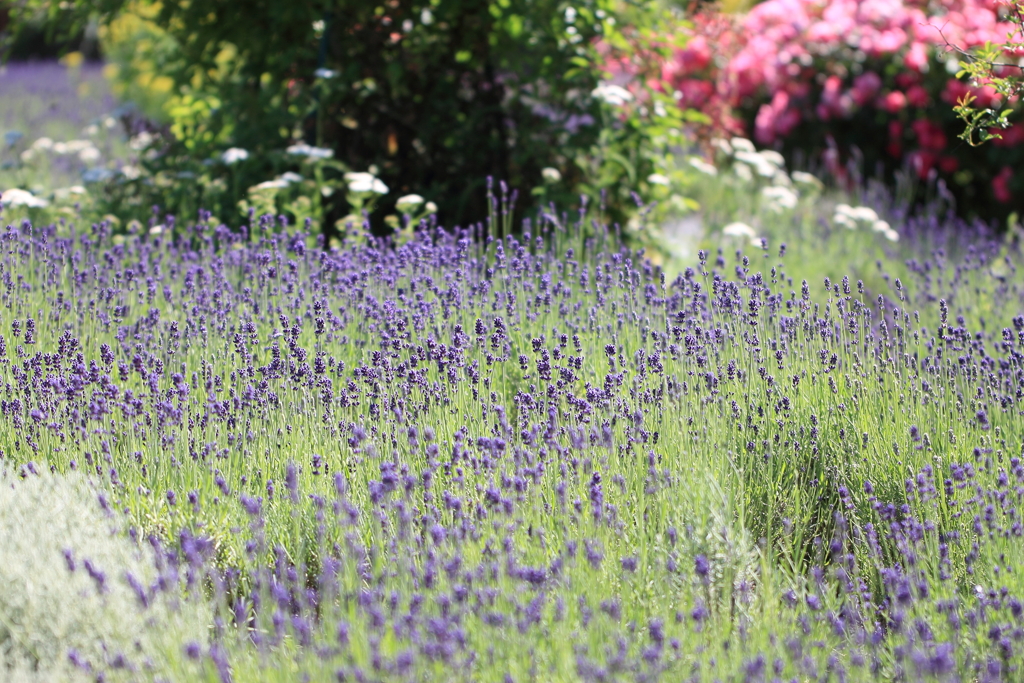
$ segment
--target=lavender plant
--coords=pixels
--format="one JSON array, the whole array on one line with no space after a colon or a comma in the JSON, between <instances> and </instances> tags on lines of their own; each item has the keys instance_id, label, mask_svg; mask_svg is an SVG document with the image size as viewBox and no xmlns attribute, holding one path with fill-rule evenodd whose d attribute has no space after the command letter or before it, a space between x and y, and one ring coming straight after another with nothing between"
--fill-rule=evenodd
<instances>
[{"instance_id":1,"label":"lavender plant","mask_svg":"<svg viewBox=\"0 0 1024 683\"><path fill-rule=\"evenodd\" d=\"M7 312L0 347L0 452L7 466L86 473L100 482L111 507L125 513L138 539L152 538L182 577L180 591L204 594L211 616L209 634L180 642L173 666L192 666L209 680L818 680L1012 680L1024 660L1020 522L1024 322L1018 248L953 222L928 234L949 241L892 259L894 244L881 237L877 275L865 283L843 277L842 259L810 266L830 276L808 283L791 255L814 253L815 245L756 247L728 236L675 277L622 246L594 214L541 215L515 236L497 228L448 230L425 220L403 245L352 234L340 250L310 250L301 228L282 230L269 215L238 233L207 222L116 237L109 227L9 226L0 241L0 301ZM834 239L849 247L860 233L839 226Z\"/></svg>"}]
</instances>

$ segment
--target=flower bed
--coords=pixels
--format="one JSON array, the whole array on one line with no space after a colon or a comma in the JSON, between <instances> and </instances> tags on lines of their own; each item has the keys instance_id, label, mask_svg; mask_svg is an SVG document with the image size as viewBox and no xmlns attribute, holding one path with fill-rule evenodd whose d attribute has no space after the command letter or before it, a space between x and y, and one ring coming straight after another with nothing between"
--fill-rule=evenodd
<instances>
[{"instance_id":1,"label":"flower bed","mask_svg":"<svg viewBox=\"0 0 1024 683\"><path fill-rule=\"evenodd\" d=\"M573 226L551 216L531 234L483 243L424 224L403 247L365 240L332 252L308 249L304 234L278 232L269 217L242 234L214 225L157 224L135 234L112 236L108 227L9 227L0 237L0 290L7 313L0 334L0 465L32 481L75 470L97 486L98 513L126 523L155 563L145 582L131 582L115 560L71 553L67 568L105 616L104 589L117 584L118 606L133 594L140 615L180 594L180 611L213 614L206 634L182 636L165 658L147 659L112 630L110 645L65 654L91 680L519 680L841 679L1007 680L1024 664L1020 512L1024 335L1018 254L995 242L882 264L871 287L843 277L801 283L779 244L768 250L746 246L699 259L672 279L583 218ZM15 651L5 619L0 620L0 652ZM845 207L842 220L871 222L867 211ZM17 633L48 634L25 618ZM38 619L70 608L52 600Z\"/></svg>"}]
</instances>

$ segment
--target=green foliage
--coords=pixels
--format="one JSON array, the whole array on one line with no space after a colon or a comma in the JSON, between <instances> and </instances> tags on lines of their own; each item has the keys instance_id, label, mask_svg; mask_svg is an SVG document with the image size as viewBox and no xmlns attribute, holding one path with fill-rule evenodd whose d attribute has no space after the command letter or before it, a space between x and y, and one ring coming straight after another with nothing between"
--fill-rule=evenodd
<instances>
[{"instance_id":1,"label":"green foliage","mask_svg":"<svg viewBox=\"0 0 1024 683\"><path fill-rule=\"evenodd\" d=\"M233 225L251 205L247 189L290 170L315 181L315 191L303 191L307 205L286 208L291 200L275 199L275 210L297 220L301 214L327 226L362 209L347 202L343 173L371 172L391 189L373 209L373 226L384 229L399 197L413 192L437 203L439 220L449 225L484 219L488 210L484 186L489 176L521 190L519 209L543 201L569 205L585 194L597 205L603 192L610 216L623 224L636 209L629 192L644 189L644 179L667 168L665 154L681 140L682 115L658 103L640 79L630 86L636 101L618 107L592 94L607 76L601 67L622 57L654 64L654 56L672 48L658 28L678 18L654 5L598 0L569 3L564 0L393 0L378 4L345 0L245 3L217 0L205 3L104 0L88 8L100 12L104 44L118 91L138 104L141 112L161 125L143 163L144 175L127 183L122 178L108 186L109 212L143 219L154 203L189 219L200 206ZM335 152L331 163L303 166L283 149L299 141ZM249 159L235 165L220 162L228 146L248 150ZM544 185L542 170L558 169L560 182Z\"/></svg>"},{"instance_id":2,"label":"green foliage","mask_svg":"<svg viewBox=\"0 0 1024 683\"><path fill-rule=\"evenodd\" d=\"M1024 94L1024 65L1005 62L1008 54L1024 54L1024 2L1011 0L1003 3L1007 8L1007 20L1017 25L1019 35L1008 34L1006 43L1002 45L987 43L973 53L961 52L966 60L960 62L960 70L957 74L958 78L968 77L972 83L989 85L996 91L1003 106L998 111L990 108L977 109L973 104L977 97L969 93L954 106L954 111L965 124L965 130L959 137L973 147L1001 137L997 130L1009 128L1010 124L1008 119L1014 108L1013 104Z\"/></svg>"}]
</instances>

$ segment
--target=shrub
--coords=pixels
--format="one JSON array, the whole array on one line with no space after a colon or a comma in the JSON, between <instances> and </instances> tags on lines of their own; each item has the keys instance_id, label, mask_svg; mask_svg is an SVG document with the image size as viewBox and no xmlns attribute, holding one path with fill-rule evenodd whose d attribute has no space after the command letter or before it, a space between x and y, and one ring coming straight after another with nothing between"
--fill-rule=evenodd
<instances>
[{"instance_id":1,"label":"shrub","mask_svg":"<svg viewBox=\"0 0 1024 683\"><path fill-rule=\"evenodd\" d=\"M1008 34L1006 42L1002 44L988 43L971 52L958 49L965 58L960 64L961 69L957 77L970 76L971 82L991 86L1002 102L1015 102L1024 91L1024 63L1018 61L1016 65L1002 61L1005 55L1024 51L1024 3L1017 0L1003 0L1000 4L1006 8L1006 19L1017 26L1016 36L1013 32ZM1012 111L1005 103L999 112L984 107L977 109L974 97L968 96L959 101L954 109L965 124L965 131L959 136L973 146L1002 137L999 131L1009 126L1008 118Z\"/></svg>"},{"instance_id":2,"label":"shrub","mask_svg":"<svg viewBox=\"0 0 1024 683\"><path fill-rule=\"evenodd\" d=\"M534 193L519 198L519 207L544 202L574 203L585 192L596 205L602 198L614 218L623 222L635 208L630 195L648 176L662 171L664 152L679 141L678 113L670 107L619 109L602 96L603 75L595 58L598 53L656 55L666 30L646 30L667 17L655 8L633 8L612 0L562 1L394 0L384 3L345 2L187 3L110 0L97 4L104 18L103 38L120 91L140 102L140 111L160 126L134 120L132 132L152 135L140 177L110 179L108 212L144 219L154 203L189 219L200 206L232 226L253 206L248 189L291 172L308 182L272 198L275 210L294 220L307 217L328 227L356 210L344 174L370 172L389 189L375 204L373 220L376 229L398 226L397 198L414 192L437 204L439 218L450 225L484 219L491 208L484 182L488 176ZM332 158L286 153L298 144L328 150ZM232 147L246 150L248 157L228 164L223 153ZM558 171L558 181L543 183L543 169ZM307 199L293 206L297 194Z\"/></svg>"},{"instance_id":3,"label":"shrub","mask_svg":"<svg viewBox=\"0 0 1024 683\"><path fill-rule=\"evenodd\" d=\"M27 476L22 480L8 472L0 472L0 546L3 550L0 577L0 679L37 681L84 679L121 672L120 678L138 680L160 666L171 635L202 634L195 621L188 627L158 587L170 577L158 576L154 566L113 527L114 519L100 507L107 505L81 476Z\"/></svg>"},{"instance_id":4,"label":"shrub","mask_svg":"<svg viewBox=\"0 0 1024 683\"><path fill-rule=\"evenodd\" d=\"M1024 157L1024 121L1014 124L993 147L981 150L950 143L964 128L951 108L965 95L972 94L980 107L999 106L995 90L987 84L976 88L956 78L961 66L947 44L970 48L989 42L1002 42L1013 25L1000 21L997 3L974 0L951 0L937 9L922 2L816 2L809 0L768 0L740 19L707 14L696 19L695 35L707 31L713 38L695 38L663 66L664 89L674 91L681 105L734 112L735 118L715 116L716 123L728 132L751 130L756 141L812 163L822 163L839 178L847 181L844 159L859 149L867 173L880 168L890 180L905 167L920 181L943 179L958 200L961 211L991 218L1024 208L1021 180L1013 171Z\"/></svg>"}]
</instances>

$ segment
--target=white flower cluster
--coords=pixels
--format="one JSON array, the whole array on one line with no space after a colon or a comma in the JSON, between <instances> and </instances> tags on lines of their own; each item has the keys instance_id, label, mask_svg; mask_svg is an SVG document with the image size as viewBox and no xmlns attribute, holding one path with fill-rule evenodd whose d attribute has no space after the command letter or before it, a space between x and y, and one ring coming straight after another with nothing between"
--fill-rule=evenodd
<instances>
[{"instance_id":1,"label":"white flower cluster","mask_svg":"<svg viewBox=\"0 0 1024 683\"><path fill-rule=\"evenodd\" d=\"M50 205L48 201L22 189L14 188L3 191L0 195L0 205L7 207L44 208Z\"/></svg>"},{"instance_id":2,"label":"white flower cluster","mask_svg":"<svg viewBox=\"0 0 1024 683\"><path fill-rule=\"evenodd\" d=\"M286 153L296 156L303 156L310 160L327 159L334 157L334 152L330 149L312 146L305 143L297 143L286 148Z\"/></svg>"},{"instance_id":3,"label":"white flower cluster","mask_svg":"<svg viewBox=\"0 0 1024 683\"><path fill-rule=\"evenodd\" d=\"M732 182L738 182L744 185L760 186L759 196L761 209L770 214L782 214L794 210L798 207L802 194L812 195L821 190L822 184L818 179L808 173L796 172L791 176L786 172L784 156L773 150L757 151L753 142L745 138L735 137L729 140L719 138L712 141L719 162L730 169ZM758 236L754 228L744 222L735 222L723 227L723 236L749 240L753 246L764 247L765 238ZM703 175L715 177L719 175L719 166L699 157L690 157L687 164Z\"/></svg>"},{"instance_id":4,"label":"white flower cluster","mask_svg":"<svg viewBox=\"0 0 1024 683\"><path fill-rule=\"evenodd\" d=\"M612 106L620 106L634 99L632 94L627 90L619 85L602 83L591 92L592 97Z\"/></svg>"},{"instance_id":5,"label":"white flower cluster","mask_svg":"<svg viewBox=\"0 0 1024 683\"><path fill-rule=\"evenodd\" d=\"M882 234L887 239L896 243L899 239L899 233L893 229L887 221L880 219L875 210L865 206L852 207L847 204L838 204L835 209L832 222L837 226L852 230L862 227L870 228L874 232Z\"/></svg>"},{"instance_id":6,"label":"white flower cluster","mask_svg":"<svg viewBox=\"0 0 1024 683\"><path fill-rule=\"evenodd\" d=\"M344 174L344 178L347 184L349 192L358 195L383 195L388 193L389 189L386 184L374 175L367 172L350 172Z\"/></svg>"},{"instance_id":7,"label":"white flower cluster","mask_svg":"<svg viewBox=\"0 0 1024 683\"><path fill-rule=\"evenodd\" d=\"M227 165L232 165L240 161L243 161L249 158L249 152L242 148L232 147L221 154L221 161Z\"/></svg>"},{"instance_id":8,"label":"white flower cluster","mask_svg":"<svg viewBox=\"0 0 1024 683\"><path fill-rule=\"evenodd\" d=\"M426 214L433 214L437 212L437 207L435 203L431 201L425 201L423 197L417 194L410 194L399 198L396 203L396 209L403 214L414 214L418 212L421 207Z\"/></svg>"},{"instance_id":9,"label":"white flower cluster","mask_svg":"<svg viewBox=\"0 0 1024 683\"><path fill-rule=\"evenodd\" d=\"M85 164L94 164L101 159L101 152L90 140L82 139L77 139L64 142L54 142L51 138L43 136L37 139L25 150L20 155L21 160L27 163L45 153L51 153L57 156L77 156L80 161Z\"/></svg>"},{"instance_id":10,"label":"white flower cluster","mask_svg":"<svg viewBox=\"0 0 1024 683\"><path fill-rule=\"evenodd\" d=\"M735 238L748 241L751 246L762 247L766 244L766 238L758 236L754 228L747 224L742 222L733 222L722 228L722 234L727 237Z\"/></svg>"}]
</instances>

